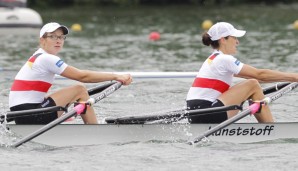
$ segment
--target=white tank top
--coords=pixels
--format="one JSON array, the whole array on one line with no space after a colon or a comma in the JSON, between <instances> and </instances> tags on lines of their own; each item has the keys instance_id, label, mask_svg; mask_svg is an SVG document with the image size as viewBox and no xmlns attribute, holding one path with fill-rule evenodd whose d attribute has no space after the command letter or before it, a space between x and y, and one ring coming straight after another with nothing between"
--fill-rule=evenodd
<instances>
[{"instance_id":1,"label":"white tank top","mask_svg":"<svg viewBox=\"0 0 298 171\"><path fill-rule=\"evenodd\" d=\"M186 100L191 100L198 99L207 100L212 102L217 99L220 95L229 89L234 75L239 73L243 66L243 64L233 56L224 54L220 51L215 50L206 60L203 64L192 85L188 92Z\"/></svg>"},{"instance_id":2,"label":"white tank top","mask_svg":"<svg viewBox=\"0 0 298 171\"><path fill-rule=\"evenodd\" d=\"M52 85L56 74L60 75L65 69L68 65L57 56L49 54L40 48L28 60L23 66L17 74L13 83L11 89L9 96L9 107L11 107L22 104L27 103L41 103L44 99L45 96Z\"/></svg>"}]
</instances>

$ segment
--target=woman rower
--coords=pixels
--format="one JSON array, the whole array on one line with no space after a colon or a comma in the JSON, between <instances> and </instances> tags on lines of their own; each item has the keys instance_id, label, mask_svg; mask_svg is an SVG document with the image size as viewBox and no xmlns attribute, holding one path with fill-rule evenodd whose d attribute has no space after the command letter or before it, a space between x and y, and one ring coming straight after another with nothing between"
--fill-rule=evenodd
<instances>
[{"instance_id":1,"label":"woman rower","mask_svg":"<svg viewBox=\"0 0 298 171\"><path fill-rule=\"evenodd\" d=\"M33 109L55 106L66 106L71 103L78 101L87 101L89 97L87 90L83 85L76 85L64 88L61 89L51 94L47 95L48 91L52 85L56 73L57 74L70 79L86 83L94 83L113 80L121 81L125 85L129 85L132 81L132 77L128 74L121 75L115 74L104 73L86 70L81 70L72 66L68 65L59 57L57 55L62 49L67 35L69 31L67 27L54 22L44 25L40 31L39 40L40 48L30 57L17 74L11 88L9 96L9 106L11 111L15 111ZM22 117L15 119L16 124L46 124L61 116L64 112L60 111L48 114ZM81 115L85 124L96 124L98 123L93 107L88 106L85 114Z\"/></svg>"},{"instance_id":2,"label":"woman rower","mask_svg":"<svg viewBox=\"0 0 298 171\"><path fill-rule=\"evenodd\" d=\"M246 31L235 29L231 24L224 22L220 22L215 24L206 32L202 36L202 41L204 45L211 46L214 50L212 54L207 58L201 67L187 95L187 106L189 110L208 108L235 105L240 105L244 100L251 99L254 101L259 101L265 98L261 87L258 81L265 82L274 82L281 81L298 82L298 74L294 73L287 73L274 70L264 69L258 69L249 65L242 63L232 55L236 54L237 48L239 41L237 38L245 35ZM240 110L232 110L214 114L210 114L190 117L189 120L192 123L220 123L237 114ZM259 122L275 122L268 106L263 106L260 112L254 115ZM234 76L248 79L233 86L231 86L233 77Z\"/></svg>"}]
</instances>

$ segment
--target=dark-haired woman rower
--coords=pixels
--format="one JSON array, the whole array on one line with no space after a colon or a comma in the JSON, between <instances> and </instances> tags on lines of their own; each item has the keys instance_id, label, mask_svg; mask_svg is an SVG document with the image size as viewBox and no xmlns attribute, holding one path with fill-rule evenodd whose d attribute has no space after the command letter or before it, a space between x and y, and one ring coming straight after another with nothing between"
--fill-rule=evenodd
<instances>
[{"instance_id":1,"label":"dark-haired woman rower","mask_svg":"<svg viewBox=\"0 0 298 171\"><path fill-rule=\"evenodd\" d=\"M258 81L267 82L274 82L281 81L298 82L298 74L294 73L288 73L266 69L258 69L241 62L232 55L236 54L237 48L239 42L237 38L245 35L246 31L235 29L231 24L224 22L220 22L213 25L207 32L202 35L202 41L204 45L213 47L214 51L206 60L201 67L187 95L187 106L189 110L234 105L240 105L244 100L251 99L254 101L258 101L263 99L264 95L261 87ZM192 123L220 123L237 114L240 110L232 110L230 111L213 114L203 115L190 117L189 120ZM254 115L259 122L274 122L271 112L268 106L263 106L261 111ZM236 77L246 78L247 80L241 82L233 86L231 86L234 75Z\"/></svg>"}]
</instances>

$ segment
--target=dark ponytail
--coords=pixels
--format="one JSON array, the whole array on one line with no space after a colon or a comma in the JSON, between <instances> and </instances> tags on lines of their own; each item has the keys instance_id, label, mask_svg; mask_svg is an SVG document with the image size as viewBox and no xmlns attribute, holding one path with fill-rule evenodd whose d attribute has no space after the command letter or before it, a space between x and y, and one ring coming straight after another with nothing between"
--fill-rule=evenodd
<instances>
[{"instance_id":1,"label":"dark ponytail","mask_svg":"<svg viewBox=\"0 0 298 171\"><path fill-rule=\"evenodd\" d=\"M202 41L204 45L209 46L211 45L213 49L218 49L219 47L219 45L218 40L214 41L211 40L211 38L207 32L203 33L202 37Z\"/></svg>"}]
</instances>

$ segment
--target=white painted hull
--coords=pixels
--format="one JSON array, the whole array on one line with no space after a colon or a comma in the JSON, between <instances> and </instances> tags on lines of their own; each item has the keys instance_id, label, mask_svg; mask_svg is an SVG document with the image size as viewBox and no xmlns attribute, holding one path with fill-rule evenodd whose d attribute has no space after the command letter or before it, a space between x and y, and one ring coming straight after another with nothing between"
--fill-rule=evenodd
<instances>
[{"instance_id":1,"label":"white painted hull","mask_svg":"<svg viewBox=\"0 0 298 171\"><path fill-rule=\"evenodd\" d=\"M194 138L203 133L211 127L213 127L217 124L148 124L142 125L138 124L122 125L105 124L95 125L71 124L61 124L33 139L32 141L43 144L53 146L63 146L86 145L106 144L113 143L146 142L154 140L159 141L182 142L186 142ZM281 139L298 138L298 123L279 123L269 124L247 123L241 123L237 124L233 124L217 133L209 137L210 140L218 142L247 143L260 142ZM11 131L22 137L26 136L43 126L41 125L18 125L10 124L9 127Z\"/></svg>"}]
</instances>

